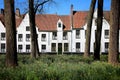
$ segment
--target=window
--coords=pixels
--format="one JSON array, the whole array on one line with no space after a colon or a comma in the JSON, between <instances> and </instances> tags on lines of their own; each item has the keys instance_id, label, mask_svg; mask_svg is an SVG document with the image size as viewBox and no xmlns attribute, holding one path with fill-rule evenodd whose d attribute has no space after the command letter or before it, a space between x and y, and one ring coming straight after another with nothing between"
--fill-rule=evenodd
<instances>
[{"instance_id":1,"label":"window","mask_svg":"<svg viewBox=\"0 0 120 80\"><path fill-rule=\"evenodd\" d=\"M76 39L80 39L80 30L76 30Z\"/></svg>"},{"instance_id":2,"label":"window","mask_svg":"<svg viewBox=\"0 0 120 80\"><path fill-rule=\"evenodd\" d=\"M26 45L26 51L27 53L30 52L30 45Z\"/></svg>"},{"instance_id":3,"label":"window","mask_svg":"<svg viewBox=\"0 0 120 80\"><path fill-rule=\"evenodd\" d=\"M30 27L28 26L26 26L26 31L30 31Z\"/></svg>"},{"instance_id":4,"label":"window","mask_svg":"<svg viewBox=\"0 0 120 80\"><path fill-rule=\"evenodd\" d=\"M46 34L42 34L41 41L46 41Z\"/></svg>"},{"instance_id":5,"label":"window","mask_svg":"<svg viewBox=\"0 0 120 80\"><path fill-rule=\"evenodd\" d=\"M95 26L97 26L97 19L95 19Z\"/></svg>"},{"instance_id":6,"label":"window","mask_svg":"<svg viewBox=\"0 0 120 80\"><path fill-rule=\"evenodd\" d=\"M5 43L1 43L1 52L3 52L4 54L5 50Z\"/></svg>"},{"instance_id":7,"label":"window","mask_svg":"<svg viewBox=\"0 0 120 80\"><path fill-rule=\"evenodd\" d=\"M80 43L76 43L76 52L80 52Z\"/></svg>"},{"instance_id":8,"label":"window","mask_svg":"<svg viewBox=\"0 0 120 80\"><path fill-rule=\"evenodd\" d=\"M53 32L52 34L52 38L53 40L57 40L57 32Z\"/></svg>"},{"instance_id":9,"label":"window","mask_svg":"<svg viewBox=\"0 0 120 80\"><path fill-rule=\"evenodd\" d=\"M61 23L59 21L58 25L59 29L61 27Z\"/></svg>"},{"instance_id":10,"label":"window","mask_svg":"<svg viewBox=\"0 0 120 80\"><path fill-rule=\"evenodd\" d=\"M108 39L109 37L109 30L105 30L105 38Z\"/></svg>"},{"instance_id":11,"label":"window","mask_svg":"<svg viewBox=\"0 0 120 80\"><path fill-rule=\"evenodd\" d=\"M22 41L22 36L23 38L22 34L18 34L18 41Z\"/></svg>"},{"instance_id":12,"label":"window","mask_svg":"<svg viewBox=\"0 0 120 80\"><path fill-rule=\"evenodd\" d=\"M107 41L105 44L105 52L108 52L109 43Z\"/></svg>"},{"instance_id":13,"label":"window","mask_svg":"<svg viewBox=\"0 0 120 80\"><path fill-rule=\"evenodd\" d=\"M86 39L87 30L85 30L85 37Z\"/></svg>"},{"instance_id":14,"label":"window","mask_svg":"<svg viewBox=\"0 0 120 80\"><path fill-rule=\"evenodd\" d=\"M30 41L30 34L26 34L26 41Z\"/></svg>"},{"instance_id":15,"label":"window","mask_svg":"<svg viewBox=\"0 0 120 80\"><path fill-rule=\"evenodd\" d=\"M5 33L1 33L1 40L5 40Z\"/></svg>"},{"instance_id":16,"label":"window","mask_svg":"<svg viewBox=\"0 0 120 80\"><path fill-rule=\"evenodd\" d=\"M18 45L18 52L22 52L22 45Z\"/></svg>"},{"instance_id":17,"label":"window","mask_svg":"<svg viewBox=\"0 0 120 80\"><path fill-rule=\"evenodd\" d=\"M63 32L63 40L67 40L68 39L67 32Z\"/></svg>"},{"instance_id":18,"label":"window","mask_svg":"<svg viewBox=\"0 0 120 80\"><path fill-rule=\"evenodd\" d=\"M67 52L68 50L68 43L64 43L64 51Z\"/></svg>"},{"instance_id":19,"label":"window","mask_svg":"<svg viewBox=\"0 0 120 80\"><path fill-rule=\"evenodd\" d=\"M46 45L42 45L42 47L41 51L44 52L45 52L46 48Z\"/></svg>"},{"instance_id":20,"label":"window","mask_svg":"<svg viewBox=\"0 0 120 80\"><path fill-rule=\"evenodd\" d=\"M56 43L52 43L52 47L51 48L53 49L51 49L54 53L56 50Z\"/></svg>"}]
</instances>

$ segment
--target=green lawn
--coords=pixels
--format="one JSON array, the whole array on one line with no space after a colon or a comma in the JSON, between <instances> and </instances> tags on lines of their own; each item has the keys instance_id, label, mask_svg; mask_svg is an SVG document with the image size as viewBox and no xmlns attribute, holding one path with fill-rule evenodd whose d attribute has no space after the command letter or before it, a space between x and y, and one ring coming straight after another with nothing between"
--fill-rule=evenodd
<instances>
[{"instance_id":1,"label":"green lawn","mask_svg":"<svg viewBox=\"0 0 120 80\"><path fill-rule=\"evenodd\" d=\"M4 55L0 55L0 80L120 80L120 66L113 66L107 63L107 56L105 55L101 57L101 61L93 61L92 57L88 58L89 59L84 59L83 56L79 55L43 55L37 59L35 60L33 60L29 59L29 55L18 55L18 60L19 66L14 69L10 68L8 68L4 67L5 61L5 57Z\"/></svg>"}]
</instances>

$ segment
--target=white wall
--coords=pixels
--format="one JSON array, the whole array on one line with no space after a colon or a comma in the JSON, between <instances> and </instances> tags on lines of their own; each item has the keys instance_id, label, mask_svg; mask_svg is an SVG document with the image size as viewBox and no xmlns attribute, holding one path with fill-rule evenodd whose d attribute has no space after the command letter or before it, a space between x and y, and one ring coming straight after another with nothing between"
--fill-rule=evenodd
<instances>
[{"instance_id":1,"label":"white wall","mask_svg":"<svg viewBox=\"0 0 120 80\"><path fill-rule=\"evenodd\" d=\"M80 30L80 39L76 39L76 29L71 30L73 31L70 30L66 32L68 32L67 36L68 34L68 38L67 40L63 40L63 31L64 33L63 27L63 22L61 20L60 18L56 24L57 30L56 29L57 35L57 40L53 40L52 37L52 32L54 31L38 31L38 28L36 27L37 32L38 36L38 43L40 53L42 50L41 51L41 46L44 45L46 45L46 50L42 51L44 52L51 52L51 45L52 43L56 43L56 53L58 50L58 43L62 43L63 51L64 53L64 43L68 43L69 47L69 52L74 52L75 54L76 50L76 43L79 42L80 42L80 52L84 52L85 48L85 31L87 28L87 23L79 29L77 30ZM26 52L26 45L27 45L29 44L30 46L30 41L26 41L26 34L30 34L30 31L26 31L26 26L29 26L29 18L28 14L26 14L23 20L17 29L17 48L18 50L18 45L23 45L23 47L22 52ZM109 42L109 39L105 39L105 30L109 30L110 29L110 25L109 24L105 19L104 17L103 19L102 33L101 38L101 52L105 52L105 42ZM91 39L91 45L90 52L93 52L94 50L95 34L96 27L95 22L97 15L97 9L94 14L93 22L92 24ZM3 24L2 24L0 20L0 44L3 43L5 43L5 41L1 41L1 32L5 32L5 28ZM23 41L21 42L18 41L18 34L23 34ZM41 41L41 36L42 34L46 34L46 39L45 41ZM58 27L58 23L61 23L62 25L61 27ZM0 46L0 53L1 51L1 44ZM119 41L120 43L120 38ZM119 49L120 52L120 47ZM118 45L120 46L120 44Z\"/></svg>"},{"instance_id":2,"label":"white wall","mask_svg":"<svg viewBox=\"0 0 120 80\"><path fill-rule=\"evenodd\" d=\"M4 26L0 20L0 53L1 51L1 43L7 44L6 43L6 38L5 40L1 40L1 33L6 33L6 30ZM6 49L5 50L6 52Z\"/></svg>"}]
</instances>

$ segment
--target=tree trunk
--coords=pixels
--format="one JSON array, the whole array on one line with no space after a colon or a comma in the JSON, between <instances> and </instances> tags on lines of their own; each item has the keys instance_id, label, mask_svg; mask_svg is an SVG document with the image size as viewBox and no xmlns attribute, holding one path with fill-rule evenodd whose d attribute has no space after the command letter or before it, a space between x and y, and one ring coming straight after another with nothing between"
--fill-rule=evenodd
<instances>
[{"instance_id":1,"label":"tree trunk","mask_svg":"<svg viewBox=\"0 0 120 80\"><path fill-rule=\"evenodd\" d=\"M38 43L37 39L37 35L35 22L35 18L34 5L34 0L29 0L29 15L30 25L31 39L31 56L32 58L36 58L39 53Z\"/></svg>"},{"instance_id":2,"label":"tree trunk","mask_svg":"<svg viewBox=\"0 0 120 80\"><path fill-rule=\"evenodd\" d=\"M94 52L94 60L100 60L100 54L101 40L101 36L102 28L102 24L103 20L102 22L103 18L103 0L98 0L98 10L97 14L98 12L97 17L97 28L96 32L95 36L96 34L95 39L95 44L94 47L95 45Z\"/></svg>"},{"instance_id":3,"label":"tree trunk","mask_svg":"<svg viewBox=\"0 0 120 80\"><path fill-rule=\"evenodd\" d=\"M85 36L86 36L85 50L84 57L89 57L90 53L90 48L91 36L91 32L92 22L94 10L96 2L96 0L92 0L89 13L88 15L87 26L87 31Z\"/></svg>"},{"instance_id":4,"label":"tree trunk","mask_svg":"<svg viewBox=\"0 0 120 80\"><path fill-rule=\"evenodd\" d=\"M111 5L111 9L110 22L111 20L110 29L110 38L109 49L108 62L112 64L114 64L118 63L119 57L119 20L120 8L119 10L120 6L119 8L120 4L120 1L118 0L112 0Z\"/></svg>"},{"instance_id":5,"label":"tree trunk","mask_svg":"<svg viewBox=\"0 0 120 80\"><path fill-rule=\"evenodd\" d=\"M14 0L4 0L5 14L5 20L6 34L6 66L9 67L14 67L18 65L17 60L17 56L16 41L16 31L15 20L14 5Z\"/></svg>"}]
</instances>

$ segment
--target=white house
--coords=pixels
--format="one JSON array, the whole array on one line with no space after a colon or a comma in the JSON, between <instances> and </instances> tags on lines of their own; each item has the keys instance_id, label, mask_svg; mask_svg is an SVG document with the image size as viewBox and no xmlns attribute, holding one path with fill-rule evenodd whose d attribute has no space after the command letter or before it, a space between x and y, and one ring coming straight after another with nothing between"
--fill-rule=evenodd
<instances>
[{"instance_id":1,"label":"white house","mask_svg":"<svg viewBox=\"0 0 120 80\"><path fill-rule=\"evenodd\" d=\"M85 43L86 39L85 37L87 26L86 20L87 20L88 11L73 11L73 7L71 7L71 11L70 15L66 15L48 14L37 14L36 17L36 28L38 36L38 40L39 50L40 53L56 53L60 54L69 53L83 53L85 49ZM29 21L29 17L28 13L24 15L20 15L20 13L18 9L17 8L16 18L16 22L17 40L17 52L20 53L29 53L30 51L30 32ZM109 38L109 31L110 27L109 22L110 15L109 11L104 11L103 24L102 28L101 47L101 53L105 53L108 52ZM3 24L4 21L3 21L1 16L0 17L0 53L5 53L6 50L5 45L5 27ZM97 10L94 13L93 21L92 25L91 38L91 43L90 52L92 52L94 51L94 47L95 37L96 26Z\"/></svg>"}]
</instances>

